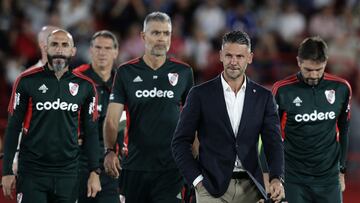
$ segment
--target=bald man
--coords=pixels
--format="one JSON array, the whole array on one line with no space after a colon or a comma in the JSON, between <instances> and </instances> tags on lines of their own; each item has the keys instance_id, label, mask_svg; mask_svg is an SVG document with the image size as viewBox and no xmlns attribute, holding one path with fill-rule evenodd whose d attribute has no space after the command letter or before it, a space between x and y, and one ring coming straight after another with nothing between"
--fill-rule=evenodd
<instances>
[{"instance_id":1,"label":"bald man","mask_svg":"<svg viewBox=\"0 0 360 203\"><path fill-rule=\"evenodd\" d=\"M61 28L59 28L55 26L47 25L48 26L43 26L41 30L38 34L37 39L38 37L38 45L40 49L41 53L41 57L37 63L30 67L40 67L45 65L47 61L47 54L45 48L45 47L47 44L47 38L51 32ZM16 175L18 166L17 164L18 160L18 153L17 151L14 157L12 168L14 174ZM18 143L19 141L19 144L22 136L21 134L20 134ZM19 145L17 148L19 149Z\"/></svg>"},{"instance_id":2,"label":"bald man","mask_svg":"<svg viewBox=\"0 0 360 203\"><path fill-rule=\"evenodd\" d=\"M83 124L87 135L84 139L85 153L88 157L88 165L90 172L88 183L88 196L94 197L101 189L98 172L99 170L98 153L90 147L99 145L98 137L97 112L94 108L97 104L97 98L95 86L90 79L83 75L69 70L69 62L76 52L71 34L64 30L55 30L48 36L45 48L48 61L44 66L30 68L19 76L14 84L12 95L8 108L9 114L9 122L6 130L2 178L3 191L5 196L13 199L12 192L16 184L17 201L23 203L75 203L78 189L78 161L79 157L78 132L80 120ZM11 168L11 164L17 147L20 131L24 135L20 143L18 176L16 180Z\"/></svg>"}]
</instances>

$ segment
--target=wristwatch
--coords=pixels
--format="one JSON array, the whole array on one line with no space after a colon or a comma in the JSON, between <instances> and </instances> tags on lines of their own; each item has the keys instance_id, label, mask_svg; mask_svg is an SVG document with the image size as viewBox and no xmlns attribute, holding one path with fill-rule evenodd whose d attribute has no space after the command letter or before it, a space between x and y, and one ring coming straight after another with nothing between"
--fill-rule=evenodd
<instances>
[{"instance_id":1,"label":"wristwatch","mask_svg":"<svg viewBox=\"0 0 360 203\"><path fill-rule=\"evenodd\" d=\"M94 169L90 172L94 172L98 175L100 175L102 171L100 167L98 167Z\"/></svg>"},{"instance_id":2,"label":"wristwatch","mask_svg":"<svg viewBox=\"0 0 360 203\"><path fill-rule=\"evenodd\" d=\"M340 169L340 173L345 174L346 172L346 167L344 166L340 166L339 171Z\"/></svg>"},{"instance_id":3,"label":"wristwatch","mask_svg":"<svg viewBox=\"0 0 360 203\"><path fill-rule=\"evenodd\" d=\"M114 152L116 155L116 150L113 148L106 148L105 151L105 156L111 152Z\"/></svg>"},{"instance_id":4,"label":"wristwatch","mask_svg":"<svg viewBox=\"0 0 360 203\"><path fill-rule=\"evenodd\" d=\"M278 176L274 175L275 176L270 176L269 181L270 183L273 179L277 179L283 184L284 184L284 180L282 176Z\"/></svg>"}]
</instances>

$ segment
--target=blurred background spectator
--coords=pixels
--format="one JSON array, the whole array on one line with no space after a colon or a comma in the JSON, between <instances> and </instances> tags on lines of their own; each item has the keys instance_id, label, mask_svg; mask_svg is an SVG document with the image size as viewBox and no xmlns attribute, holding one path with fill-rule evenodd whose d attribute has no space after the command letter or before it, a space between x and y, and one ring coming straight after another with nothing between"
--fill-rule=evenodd
<instances>
[{"instance_id":1,"label":"blurred background spectator","mask_svg":"<svg viewBox=\"0 0 360 203\"><path fill-rule=\"evenodd\" d=\"M220 38L224 32L235 29L241 29L248 32L253 41L254 61L247 71L248 75L258 82L270 88L275 81L298 71L296 62L297 48L300 42L306 37L312 35L318 35L327 40L329 48L329 59L327 71L347 79L353 87L352 117L350 133L350 146L348 175L346 176L348 185L344 198L344 203L358 202L360 195L355 188L360 188L360 131L356 127L360 125L360 0L222 0L71 0L1 0L0 7L0 110L0 139L3 135L7 120L7 107L12 85L16 77L24 70L37 62L41 56L35 37L43 25L52 25L61 27L70 31L73 35L78 51L76 56L72 61L72 67L89 61L88 42L95 31L102 29L107 29L116 33L120 43L119 49L120 53L117 64L142 55L143 51L142 41L139 34L142 29L142 21L147 13L157 10L166 12L172 17L173 29L172 45L169 54L191 64L194 70L196 83L201 83L219 74L223 69L219 61L219 51L221 44Z\"/></svg>"}]
</instances>

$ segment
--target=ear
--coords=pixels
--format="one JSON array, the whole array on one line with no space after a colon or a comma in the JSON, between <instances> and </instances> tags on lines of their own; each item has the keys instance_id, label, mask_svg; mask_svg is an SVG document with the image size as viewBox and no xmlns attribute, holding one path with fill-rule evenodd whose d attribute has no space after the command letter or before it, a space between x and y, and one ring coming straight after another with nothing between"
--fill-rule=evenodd
<instances>
[{"instance_id":1,"label":"ear","mask_svg":"<svg viewBox=\"0 0 360 203\"><path fill-rule=\"evenodd\" d=\"M71 51L71 56L75 56L77 50L76 47L73 47Z\"/></svg>"},{"instance_id":2,"label":"ear","mask_svg":"<svg viewBox=\"0 0 360 203\"><path fill-rule=\"evenodd\" d=\"M93 54L93 49L91 45L90 44L90 48L88 50L89 56L91 56L92 58Z\"/></svg>"},{"instance_id":3,"label":"ear","mask_svg":"<svg viewBox=\"0 0 360 203\"><path fill-rule=\"evenodd\" d=\"M253 52L250 52L248 56L248 64L251 64L253 60Z\"/></svg>"},{"instance_id":4,"label":"ear","mask_svg":"<svg viewBox=\"0 0 360 203\"><path fill-rule=\"evenodd\" d=\"M140 34L141 39L144 41L145 39L145 32L141 31Z\"/></svg>"},{"instance_id":5,"label":"ear","mask_svg":"<svg viewBox=\"0 0 360 203\"><path fill-rule=\"evenodd\" d=\"M42 48L40 47L41 50L43 48L43 49L47 54L48 47L45 43L42 47Z\"/></svg>"},{"instance_id":6,"label":"ear","mask_svg":"<svg viewBox=\"0 0 360 203\"><path fill-rule=\"evenodd\" d=\"M297 63L298 67L301 67L301 63L302 63L300 58L297 56L296 59L297 59Z\"/></svg>"},{"instance_id":7,"label":"ear","mask_svg":"<svg viewBox=\"0 0 360 203\"><path fill-rule=\"evenodd\" d=\"M222 50L220 50L219 53L219 58L222 63L223 61Z\"/></svg>"},{"instance_id":8,"label":"ear","mask_svg":"<svg viewBox=\"0 0 360 203\"><path fill-rule=\"evenodd\" d=\"M113 56L114 61L117 57L119 52L119 49L118 48L114 50L113 55Z\"/></svg>"},{"instance_id":9,"label":"ear","mask_svg":"<svg viewBox=\"0 0 360 203\"><path fill-rule=\"evenodd\" d=\"M46 43L42 42L38 42L40 43L38 44L40 48L40 49L44 49L45 50Z\"/></svg>"}]
</instances>

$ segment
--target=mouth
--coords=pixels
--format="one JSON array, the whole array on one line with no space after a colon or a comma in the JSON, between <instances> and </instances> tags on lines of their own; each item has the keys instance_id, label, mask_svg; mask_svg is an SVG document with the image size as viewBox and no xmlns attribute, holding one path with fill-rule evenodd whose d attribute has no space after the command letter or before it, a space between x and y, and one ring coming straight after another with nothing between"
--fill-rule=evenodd
<instances>
[{"instance_id":1,"label":"mouth","mask_svg":"<svg viewBox=\"0 0 360 203\"><path fill-rule=\"evenodd\" d=\"M156 45L153 47L160 49L165 49L166 47L166 45Z\"/></svg>"},{"instance_id":2,"label":"mouth","mask_svg":"<svg viewBox=\"0 0 360 203\"><path fill-rule=\"evenodd\" d=\"M56 55L52 56L52 59L57 60L62 59L66 59L66 56L62 55Z\"/></svg>"},{"instance_id":3,"label":"mouth","mask_svg":"<svg viewBox=\"0 0 360 203\"><path fill-rule=\"evenodd\" d=\"M103 62L107 61L107 59L103 58L99 58L98 61Z\"/></svg>"},{"instance_id":4,"label":"mouth","mask_svg":"<svg viewBox=\"0 0 360 203\"><path fill-rule=\"evenodd\" d=\"M228 69L230 70L237 71L235 70L240 70L240 68L235 66L228 66Z\"/></svg>"}]
</instances>

